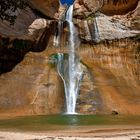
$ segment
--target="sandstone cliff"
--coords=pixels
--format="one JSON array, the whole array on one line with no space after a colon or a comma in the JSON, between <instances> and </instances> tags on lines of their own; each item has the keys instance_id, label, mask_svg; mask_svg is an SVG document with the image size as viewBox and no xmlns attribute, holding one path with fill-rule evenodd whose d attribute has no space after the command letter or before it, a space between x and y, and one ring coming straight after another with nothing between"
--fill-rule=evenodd
<instances>
[{"instance_id":1,"label":"sandstone cliff","mask_svg":"<svg viewBox=\"0 0 140 140\"><path fill-rule=\"evenodd\" d=\"M116 3L112 3L111 1L93 0L78 0L75 2L74 17L74 22L79 32L80 41L86 45L82 44L78 52L82 61L88 68L84 75L84 79L81 84L80 93L77 103L77 111L81 113L89 113L93 114L97 113L106 114L111 114L112 110L122 114L130 114L139 115L140 113L139 109L140 105L139 84L140 80L139 73L139 52L140 16L140 4L137 0L121 2L121 0ZM0 114L20 115L43 114L54 114L64 112L65 106L64 88L61 79L56 72L55 67L50 64L50 55L59 51L63 52L67 51L65 48L59 49L54 48L54 38L58 29L58 18L66 14L62 13L66 10L66 6L62 7L57 0L48 0L44 1L36 0L31 0L29 4L23 9L16 9L15 13L16 15L15 24L10 24L9 20L0 20L0 91ZM64 47L68 31L64 21L64 33L62 41Z\"/></svg>"}]
</instances>

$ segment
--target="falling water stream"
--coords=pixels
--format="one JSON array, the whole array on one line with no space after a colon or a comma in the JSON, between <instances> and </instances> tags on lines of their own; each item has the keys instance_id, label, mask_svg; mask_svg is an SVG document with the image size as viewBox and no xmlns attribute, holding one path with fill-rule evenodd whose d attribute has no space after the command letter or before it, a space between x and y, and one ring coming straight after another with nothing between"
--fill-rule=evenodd
<instances>
[{"instance_id":1,"label":"falling water stream","mask_svg":"<svg viewBox=\"0 0 140 140\"><path fill-rule=\"evenodd\" d=\"M73 5L71 5L68 10L66 15L66 19L69 24L69 28L70 32L69 41L68 48L69 46L69 56L68 58L69 68L68 72L69 70L69 81L66 88L67 92L66 90L66 99L67 113L69 114L73 114L75 113L76 103L77 98L79 90L79 84L82 77L83 70L82 70L80 66L81 66L79 60L78 56L76 56L75 49L75 47L78 47L76 42L78 39L78 34L74 25L72 21L73 17Z\"/></svg>"},{"instance_id":2,"label":"falling water stream","mask_svg":"<svg viewBox=\"0 0 140 140\"><path fill-rule=\"evenodd\" d=\"M76 114L76 102L79 90L80 82L82 78L83 72L83 66L80 62L78 55L76 53L76 49L79 45L79 40L77 31L72 20L73 18L73 5L71 5L68 10L66 14L66 20L68 24L69 34L68 42L66 46L68 47L68 54L64 54L60 53L57 54L57 69L58 73L62 79L64 83L65 92L66 104L66 114ZM55 38L57 39L56 41L58 45L60 41L60 36ZM60 35L60 33L57 34Z\"/></svg>"}]
</instances>

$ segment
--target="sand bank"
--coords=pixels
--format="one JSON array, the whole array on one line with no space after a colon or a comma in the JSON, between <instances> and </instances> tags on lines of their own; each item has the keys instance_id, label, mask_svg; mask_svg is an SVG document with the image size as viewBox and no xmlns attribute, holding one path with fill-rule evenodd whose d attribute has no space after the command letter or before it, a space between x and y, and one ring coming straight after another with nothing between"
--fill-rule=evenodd
<instances>
[{"instance_id":1,"label":"sand bank","mask_svg":"<svg viewBox=\"0 0 140 140\"><path fill-rule=\"evenodd\" d=\"M91 129L91 128L83 130L84 129L80 130L81 129L75 130L52 131L46 132L19 132L13 131L15 132L9 131L0 131L0 140L140 140L140 127L134 128L130 128L131 127L127 128L122 128L124 129L119 128L111 129L112 128L96 129Z\"/></svg>"}]
</instances>

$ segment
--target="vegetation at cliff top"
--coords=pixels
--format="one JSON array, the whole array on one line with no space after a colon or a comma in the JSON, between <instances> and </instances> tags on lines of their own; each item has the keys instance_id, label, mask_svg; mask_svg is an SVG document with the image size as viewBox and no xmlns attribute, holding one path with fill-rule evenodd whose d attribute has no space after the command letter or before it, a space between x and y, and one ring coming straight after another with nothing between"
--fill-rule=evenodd
<instances>
[{"instance_id":1,"label":"vegetation at cliff top","mask_svg":"<svg viewBox=\"0 0 140 140\"><path fill-rule=\"evenodd\" d=\"M0 5L0 19L2 20L6 20L10 22L12 24L14 24L14 22L16 18L17 13L19 9L24 9L27 5L27 0L1 0Z\"/></svg>"}]
</instances>

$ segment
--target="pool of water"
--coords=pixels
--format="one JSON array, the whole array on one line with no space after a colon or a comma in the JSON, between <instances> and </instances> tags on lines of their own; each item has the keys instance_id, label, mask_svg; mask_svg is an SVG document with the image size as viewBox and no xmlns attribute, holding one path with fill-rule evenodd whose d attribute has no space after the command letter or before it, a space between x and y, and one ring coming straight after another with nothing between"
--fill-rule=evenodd
<instances>
[{"instance_id":1,"label":"pool of water","mask_svg":"<svg viewBox=\"0 0 140 140\"><path fill-rule=\"evenodd\" d=\"M90 126L97 128L95 127L108 126L123 125L127 125L131 126L132 125L136 126L140 126L140 116L129 116L111 115L50 115L48 116L44 115L42 116L33 116L19 117L8 119L6 119L0 120L0 129L3 130L10 130L37 131L59 130L69 130L75 128L86 127L84 126L92 127Z\"/></svg>"}]
</instances>

